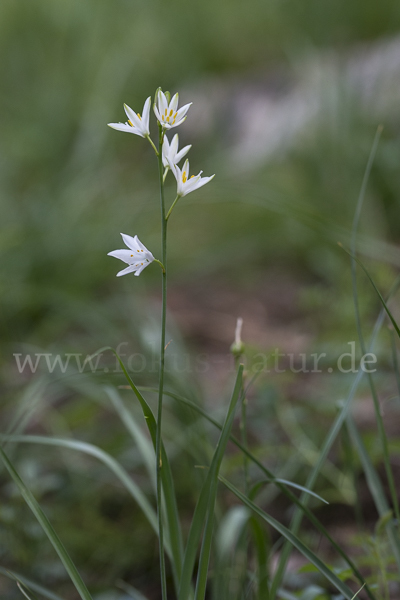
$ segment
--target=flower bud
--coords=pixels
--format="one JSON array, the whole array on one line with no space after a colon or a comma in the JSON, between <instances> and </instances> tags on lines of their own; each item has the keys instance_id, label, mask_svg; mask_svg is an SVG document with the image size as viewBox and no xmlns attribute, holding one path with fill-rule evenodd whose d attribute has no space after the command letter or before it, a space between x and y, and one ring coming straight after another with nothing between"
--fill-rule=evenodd
<instances>
[{"instance_id":1,"label":"flower bud","mask_svg":"<svg viewBox=\"0 0 400 600\"><path fill-rule=\"evenodd\" d=\"M241 333L243 322L243 318L238 318L237 321L235 333L235 340L231 346L230 350L235 358L240 358L245 351L245 347L241 339Z\"/></svg>"}]
</instances>

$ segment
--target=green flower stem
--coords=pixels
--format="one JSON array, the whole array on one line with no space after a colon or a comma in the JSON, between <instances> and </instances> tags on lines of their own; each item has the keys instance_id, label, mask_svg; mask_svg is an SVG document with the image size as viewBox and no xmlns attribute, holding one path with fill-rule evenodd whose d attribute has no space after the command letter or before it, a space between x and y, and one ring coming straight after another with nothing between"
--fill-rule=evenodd
<instances>
[{"instance_id":1,"label":"green flower stem","mask_svg":"<svg viewBox=\"0 0 400 600\"><path fill-rule=\"evenodd\" d=\"M166 220L167 222L171 214L173 209L181 196L179 195L178 194L174 201L169 210L166 217Z\"/></svg>"},{"instance_id":2,"label":"green flower stem","mask_svg":"<svg viewBox=\"0 0 400 600\"><path fill-rule=\"evenodd\" d=\"M149 135L146 136L146 137L150 143L153 148L155 152L156 156L159 156L159 152L156 147L154 143L151 139ZM160 149L160 155L161 153L161 147Z\"/></svg>"},{"instance_id":3,"label":"green flower stem","mask_svg":"<svg viewBox=\"0 0 400 600\"><path fill-rule=\"evenodd\" d=\"M157 259L153 258L153 261L159 264L163 271L164 274L165 272L165 268L162 262Z\"/></svg>"},{"instance_id":4,"label":"green flower stem","mask_svg":"<svg viewBox=\"0 0 400 600\"><path fill-rule=\"evenodd\" d=\"M161 216L162 238L162 263L160 263L163 268L162 279L162 317L161 340L160 356L159 389L157 419L156 442L156 467L157 509L159 537L160 571L162 595L162 600L167 600L166 573L165 567L164 538L162 514L162 481L161 477L162 465L162 440L161 436L162 418L162 409L164 378L165 352L166 307L167 291L167 220L165 216L164 186L163 175L162 148L164 133L160 125L159 132L159 145L158 158L160 190Z\"/></svg>"},{"instance_id":5,"label":"green flower stem","mask_svg":"<svg viewBox=\"0 0 400 600\"><path fill-rule=\"evenodd\" d=\"M246 450L248 450L247 431L247 400L245 392L244 383L244 375L242 382L241 399L241 417L239 426L241 435L241 440L242 444ZM243 457L244 481L245 495L248 496L250 484L249 480L248 457L244 452ZM235 364L236 370L240 362L241 356L237 356L235 359Z\"/></svg>"}]
</instances>

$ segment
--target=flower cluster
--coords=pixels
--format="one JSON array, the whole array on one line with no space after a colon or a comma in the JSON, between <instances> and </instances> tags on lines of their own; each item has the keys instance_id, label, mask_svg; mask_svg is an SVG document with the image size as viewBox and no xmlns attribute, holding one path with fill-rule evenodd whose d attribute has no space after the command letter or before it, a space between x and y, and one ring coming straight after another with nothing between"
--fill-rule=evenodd
<instances>
[{"instance_id":1,"label":"flower cluster","mask_svg":"<svg viewBox=\"0 0 400 600\"><path fill-rule=\"evenodd\" d=\"M163 177L164 182L169 170L175 176L177 186L176 197L166 217L167 221L177 201L191 192L203 186L214 178L214 174L210 177L202 177L202 171L189 177L189 160L185 159L182 169L177 165L187 154L191 148L190 144L179 150L178 134L174 135L170 143L165 132L180 125L186 120L188 111L192 103L187 104L178 109L179 96L177 92L172 98L160 89L157 91L153 109L161 132L160 137L162 147L157 149L150 137L150 128L149 130L151 97L147 98L144 104L142 113L137 113L124 103L124 108L128 121L124 123L109 123L110 128L134 134L149 140L157 155L161 156L162 164L165 170ZM129 249L116 250L107 254L125 262L129 266L117 273L117 277L133 272L137 276L153 261L158 262L163 269L165 268L140 241L137 236L133 237L125 234L121 234L124 242Z\"/></svg>"}]
</instances>

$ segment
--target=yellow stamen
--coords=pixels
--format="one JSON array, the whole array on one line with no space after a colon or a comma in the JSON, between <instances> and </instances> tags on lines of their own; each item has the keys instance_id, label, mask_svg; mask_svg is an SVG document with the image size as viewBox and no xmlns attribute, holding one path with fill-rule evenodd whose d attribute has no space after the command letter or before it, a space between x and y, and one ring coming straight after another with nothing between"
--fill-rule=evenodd
<instances>
[{"instance_id":1,"label":"yellow stamen","mask_svg":"<svg viewBox=\"0 0 400 600\"><path fill-rule=\"evenodd\" d=\"M171 108L169 116L171 117L173 115L173 111Z\"/></svg>"},{"instance_id":2,"label":"yellow stamen","mask_svg":"<svg viewBox=\"0 0 400 600\"><path fill-rule=\"evenodd\" d=\"M194 178L196 176L193 175L189 178Z\"/></svg>"},{"instance_id":3,"label":"yellow stamen","mask_svg":"<svg viewBox=\"0 0 400 600\"><path fill-rule=\"evenodd\" d=\"M168 123L170 119L170 117L167 117L166 120Z\"/></svg>"},{"instance_id":4,"label":"yellow stamen","mask_svg":"<svg viewBox=\"0 0 400 600\"><path fill-rule=\"evenodd\" d=\"M141 117L140 113L137 113L137 115L141 121Z\"/></svg>"},{"instance_id":5,"label":"yellow stamen","mask_svg":"<svg viewBox=\"0 0 400 600\"><path fill-rule=\"evenodd\" d=\"M182 182L185 183L186 183L187 179L186 172L185 170L182 175Z\"/></svg>"},{"instance_id":6,"label":"yellow stamen","mask_svg":"<svg viewBox=\"0 0 400 600\"><path fill-rule=\"evenodd\" d=\"M167 107L165 110L165 116L167 116Z\"/></svg>"},{"instance_id":7,"label":"yellow stamen","mask_svg":"<svg viewBox=\"0 0 400 600\"><path fill-rule=\"evenodd\" d=\"M129 125L132 127L134 127L133 123L129 120L128 121Z\"/></svg>"},{"instance_id":8,"label":"yellow stamen","mask_svg":"<svg viewBox=\"0 0 400 600\"><path fill-rule=\"evenodd\" d=\"M139 250L136 251L139 252Z\"/></svg>"},{"instance_id":9,"label":"yellow stamen","mask_svg":"<svg viewBox=\"0 0 400 600\"><path fill-rule=\"evenodd\" d=\"M164 115L162 115L162 121L166 120L164 119Z\"/></svg>"},{"instance_id":10,"label":"yellow stamen","mask_svg":"<svg viewBox=\"0 0 400 600\"><path fill-rule=\"evenodd\" d=\"M141 249L141 252L143 252L143 249Z\"/></svg>"}]
</instances>

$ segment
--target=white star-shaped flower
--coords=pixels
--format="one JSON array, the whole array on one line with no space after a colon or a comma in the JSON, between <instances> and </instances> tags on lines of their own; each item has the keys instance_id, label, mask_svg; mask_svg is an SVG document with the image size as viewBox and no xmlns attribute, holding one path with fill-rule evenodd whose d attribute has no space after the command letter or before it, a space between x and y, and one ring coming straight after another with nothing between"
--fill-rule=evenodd
<instances>
[{"instance_id":1,"label":"white star-shaped flower","mask_svg":"<svg viewBox=\"0 0 400 600\"><path fill-rule=\"evenodd\" d=\"M149 121L150 113L151 97L148 97L143 107L142 116L138 112L137 114L128 106L124 103L124 109L129 121L125 123L110 123L107 125L114 129L131 133L138 135L144 138L149 136Z\"/></svg>"},{"instance_id":2,"label":"white star-shaped flower","mask_svg":"<svg viewBox=\"0 0 400 600\"><path fill-rule=\"evenodd\" d=\"M164 140L162 150L162 159L164 168L169 168L170 163L175 165L179 163L182 158L186 155L192 146L188 145L178 151L179 141L178 134L175 134L170 144L166 135L164 135Z\"/></svg>"},{"instance_id":3,"label":"white star-shaped flower","mask_svg":"<svg viewBox=\"0 0 400 600\"><path fill-rule=\"evenodd\" d=\"M177 93L174 95L169 103L164 93L160 90L157 95L157 102L154 106L154 112L159 122L163 128L168 129L180 125L186 118L186 114L192 103L187 104L178 110L177 109L179 97Z\"/></svg>"},{"instance_id":4,"label":"white star-shaped flower","mask_svg":"<svg viewBox=\"0 0 400 600\"><path fill-rule=\"evenodd\" d=\"M124 242L129 249L129 250L124 249L111 251L108 255L119 259L128 264L129 266L117 273L117 277L133 272L134 272L137 277L149 264L155 260L152 254L140 241L137 235L134 237L121 233Z\"/></svg>"},{"instance_id":5,"label":"white star-shaped flower","mask_svg":"<svg viewBox=\"0 0 400 600\"><path fill-rule=\"evenodd\" d=\"M213 179L215 175L208 177L201 177L202 171L196 176L192 175L189 179L189 161L187 158L185 162L184 162L182 170L176 165L170 162L169 165L176 179L177 183L177 196L182 197L195 190L203 186Z\"/></svg>"}]
</instances>

